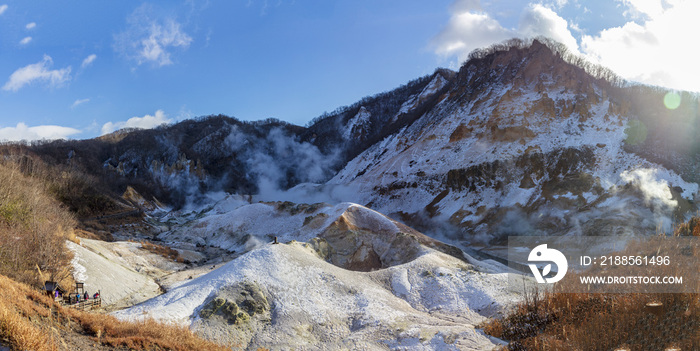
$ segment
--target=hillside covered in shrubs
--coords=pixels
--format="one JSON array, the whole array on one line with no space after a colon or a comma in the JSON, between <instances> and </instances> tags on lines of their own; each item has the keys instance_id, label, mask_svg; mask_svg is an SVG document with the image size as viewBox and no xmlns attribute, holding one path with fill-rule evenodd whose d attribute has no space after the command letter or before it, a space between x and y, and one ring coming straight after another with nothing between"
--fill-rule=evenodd
<instances>
[{"instance_id":1,"label":"hillside covered in shrubs","mask_svg":"<svg viewBox=\"0 0 700 351\"><path fill-rule=\"evenodd\" d=\"M71 275L69 263L71 257L65 247L64 240L76 240L74 230L77 224L73 214L51 194L50 186L38 176L28 176L21 171L18 164L9 162L0 165L0 273L19 281L34 285L41 283L40 273L48 280L70 283Z\"/></svg>"},{"instance_id":2,"label":"hillside covered in shrubs","mask_svg":"<svg viewBox=\"0 0 700 351\"><path fill-rule=\"evenodd\" d=\"M65 287L74 286L71 263L72 253L65 247L66 239L80 243L76 236L78 222L69 208L59 200L84 197L84 187L73 188L76 176L67 172L50 172L55 170L39 163L19 162L6 159L0 165L0 349L6 346L14 350L76 350L80 349L109 350L113 349L148 350L225 350L212 342L204 341L185 328L172 327L149 321L138 323L123 322L105 314L85 312L62 307L38 289L45 281L56 281Z\"/></svg>"}]
</instances>

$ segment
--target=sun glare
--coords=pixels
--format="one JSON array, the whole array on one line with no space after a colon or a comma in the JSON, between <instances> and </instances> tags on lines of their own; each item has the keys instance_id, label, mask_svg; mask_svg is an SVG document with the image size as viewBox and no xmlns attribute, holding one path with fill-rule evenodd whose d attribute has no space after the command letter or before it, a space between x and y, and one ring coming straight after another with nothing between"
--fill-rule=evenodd
<instances>
[{"instance_id":1,"label":"sun glare","mask_svg":"<svg viewBox=\"0 0 700 351\"><path fill-rule=\"evenodd\" d=\"M681 101L681 97L678 93L674 92L669 92L665 94L664 99L664 104L666 108L670 110L674 110L680 106Z\"/></svg>"}]
</instances>

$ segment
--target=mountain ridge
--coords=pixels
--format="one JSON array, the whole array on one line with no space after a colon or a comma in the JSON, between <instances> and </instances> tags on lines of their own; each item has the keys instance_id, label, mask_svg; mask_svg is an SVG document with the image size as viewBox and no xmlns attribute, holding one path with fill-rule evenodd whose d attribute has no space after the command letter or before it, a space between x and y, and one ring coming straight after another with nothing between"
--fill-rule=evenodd
<instances>
[{"instance_id":1,"label":"mountain ridge","mask_svg":"<svg viewBox=\"0 0 700 351\"><path fill-rule=\"evenodd\" d=\"M457 73L443 68L389 92L379 94L315 119L304 128L273 119L247 123L225 116L210 116L150 130L122 131L89 140L42 143L27 147L27 152L51 164L65 164L97 178L97 187L107 189L112 198L119 198L129 185L147 198L154 197L176 208L207 200L205 195L220 192L247 194L282 192L310 182L332 186L357 185L352 199L420 227L418 219L450 214L440 222L459 223L458 227L486 222L463 222L464 218L484 212L478 208L457 208L449 197L464 189L476 191L475 184L487 185L483 190L498 193L504 184L516 183L520 189L530 189L546 175L546 189L536 189L546 202L560 202L562 194L550 192L567 186L551 177L575 177L596 195L581 195L587 191L572 193L584 209L610 189L610 185L623 185L618 179L622 169L605 176L593 175L603 159L611 173L614 167L609 160L620 155L650 169L662 168L673 199L685 198L685 205L694 202L692 184L698 181L698 163L693 161L700 149L700 131L695 125L700 113L692 107L698 96L683 92L680 107L671 111L658 102L668 90L628 84L605 68L591 64L567 52L561 44L541 38L529 41L513 40L474 52ZM409 189L426 193L418 206L396 201L383 207L380 203ZM532 161L541 167L508 175L501 174L509 164L522 166ZM575 162L566 172L547 173L543 167L552 162ZM427 159L411 173L416 152L433 153L443 160ZM631 144L629 136L639 124L645 128L644 138ZM400 170L399 153L406 163ZM410 148L413 156L401 153ZM538 201L533 197L528 206Z\"/></svg>"}]
</instances>

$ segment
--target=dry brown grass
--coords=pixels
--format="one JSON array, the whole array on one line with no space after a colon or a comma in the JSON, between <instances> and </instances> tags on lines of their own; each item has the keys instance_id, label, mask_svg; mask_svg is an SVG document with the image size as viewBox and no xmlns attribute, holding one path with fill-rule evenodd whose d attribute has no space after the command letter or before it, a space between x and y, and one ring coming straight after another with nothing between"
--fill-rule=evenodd
<instances>
[{"instance_id":1,"label":"dry brown grass","mask_svg":"<svg viewBox=\"0 0 700 351\"><path fill-rule=\"evenodd\" d=\"M696 237L700 236L700 217L693 217L688 221L676 227L674 231L674 235L679 236L696 236Z\"/></svg>"},{"instance_id":2,"label":"dry brown grass","mask_svg":"<svg viewBox=\"0 0 700 351\"><path fill-rule=\"evenodd\" d=\"M58 350L52 339L44 331L37 327L31 322L27 318L23 318L20 314L0 304L0 333L14 348L22 350L36 350L40 351L47 350Z\"/></svg>"},{"instance_id":3,"label":"dry brown grass","mask_svg":"<svg viewBox=\"0 0 700 351\"><path fill-rule=\"evenodd\" d=\"M150 350L154 349L177 350L228 350L230 349L200 338L187 328L159 323L152 320L137 322L127 322L118 320L111 316L101 314L87 313L78 310L66 309L64 311L81 325L85 333L102 344L117 347L125 347L135 350Z\"/></svg>"},{"instance_id":4,"label":"dry brown grass","mask_svg":"<svg viewBox=\"0 0 700 351\"><path fill-rule=\"evenodd\" d=\"M12 163L0 164L0 274L5 274L17 280L31 284L43 283L36 269L37 265L45 275L43 279L59 281L69 278L70 273L66 268L72 255L65 249L64 242L75 238L74 229L77 223L72 215L55 200L48 192L46 184L42 181L25 175L20 171L19 165Z\"/></svg>"},{"instance_id":5,"label":"dry brown grass","mask_svg":"<svg viewBox=\"0 0 700 351\"><path fill-rule=\"evenodd\" d=\"M700 350L700 293L670 293L664 294L642 293L594 293L535 292L526 295L524 301L509 316L489 322L483 326L485 333L510 341L505 350L609 350L626 348L632 350L663 350L671 346L686 350ZM654 267L654 275L694 277L697 273L697 268L693 263L673 268L669 266ZM676 226L673 236L700 236L700 217L695 217L687 222ZM673 245L664 246L660 236L657 253L673 249ZM631 251L648 255L648 248L632 246ZM648 306L650 302L662 303L660 308ZM567 274L567 278L577 280L577 274ZM697 250L691 256L697 258ZM687 268L695 271L686 273Z\"/></svg>"},{"instance_id":6,"label":"dry brown grass","mask_svg":"<svg viewBox=\"0 0 700 351\"><path fill-rule=\"evenodd\" d=\"M484 325L484 333L510 341L505 350L610 350L627 348L631 350L663 350L669 347L677 347L683 350L700 350L700 293L668 293L664 294L644 293L582 293L540 292L536 291L526 295L524 301L510 314L503 318L491 321ZM679 226L673 234L685 236L696 236L700 229L700 219L696 218ZM662 267L655 267L655 275L680 275L673 271L664 271ZM652 302L661 303L660 307L647 306ZM685 271L681 276L691 277L695 275ZM576 279L576 274L567 274L572 276ZM698 269L695 265L689 269Z\"/></svg>"},{"instance_id":7,"label":"dry brown grass","mask_svg":"<svg viewBox=\"0 0 700 351\"><path fill-rule=\"evenodd\" d=\"M53 197L71 192L71 199L81 199L81 194L70 185L76 183L70 174L62 173L52 181L45 169L5 161L0 164L0 338L16 350L59 350L91 347L97 345L119 349L148 350L224 350L228 349L198 337L186 328L160 324L151 320L137 323L124 322L108 315L89 313L59 306L49 297L23 283L37 287L42 285L44 280L58 281L63 286L73 286L69 261L71 256L64 244L66 240L77 241L75 228L77 223L72 214ZM161 254L177 257L177 251L160 246L142 243L145 248ZM97 202L89 206L102 206Z\"/></svg>"},{"instance_id":8,"label":"dry brown grass","mask_svg":"<svg viewBox=\"0 0 700 351\"><path fill-rule=\"evenodd\" d=\"M84 344L106 346L118 349L145 350L228 350L230 349L198 337L186 328L161 324L151 320L135 323L120 321L109 315L85 312L69 308L63 308L54 303L52 299L38 291L27 286L0 275L0 340L7 340L13 349L42 351L46 350L73 349L76 338L66 339L62 335L71 334L82 340Z\"/></svg>"},{"instance_id":9,"label":"dry brown grass","mask_svg":"<svg viewBox=\"0 0 700 351\"><path fill-rule=\"evenodd\" d=\"M54 334L29 318L32 317L36 320L50 318L51 312L49 308L52 302L49 298L23 284L17 283L4 276L0 275L0 337L8 341L15 349L28 350L57 350Z\"/></svg>"},{"instance_id":10,"label":"dry brown grass","mask_svg":"<svg viewBox=\"0 0 700 351\"><path fill-rule=\"evenodd\" d=\"M661 350L670 346L676 346L684 350L700 350L700 302L697 294L587 294L541 293L531 297L517 308L515 312L503 319L495 320L485 326L484 331L488 334L511 341L506 350L610 350L623 346L627 346L634 350ZM652 301L661 302L664 307L659 311L653 311L645 305Z\"/></svg>"},{"instance_id":11,"label":"dry brown grass","mask_svg":"<svg viewBox=\"0 0 700 351\"><path fill-rule=\"evenodd\" d=\"M146 250L177 262L182 263L184 262L184 259L180 256L178 251L169 247L168 247L142 240L140 243L142 248Z\"/></svg>"}]
</instances>

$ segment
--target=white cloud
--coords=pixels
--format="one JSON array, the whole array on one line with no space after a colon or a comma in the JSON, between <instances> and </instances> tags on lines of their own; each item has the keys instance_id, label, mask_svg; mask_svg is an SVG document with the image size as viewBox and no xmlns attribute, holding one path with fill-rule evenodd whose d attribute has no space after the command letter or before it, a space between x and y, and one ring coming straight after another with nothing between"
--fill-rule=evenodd
<instances>
[{"instance_id":1,"label":"white cloud","mask_svg":"<svg viewBox=\"0 0 700 351\"><path fill-rule=\"evenodd\" d=\"M700 31L700 23L696 18L700 10L700 2L678 0L665 2L672 7L662 8L660 1L636 1L626 0L625 2L630 8L645 14L649 18L640 24L632 21L621 26L606 29L593 36L583 35L581 43L582 51L592 60L606 66L627 79L683 90L700 91L700 67L697 63L697 49L689 40L689 36Z\"/></svg>"},{"instance_id":2,"label":"white cloud","mask_svg":"<svg viewBox=\"0 0 700 351\"><path fill-rule=\"evenodd\" d=\"M429 44L436 54L443 59L458 58L463 61L472 50L490 45L514 37L526 37L547 36L566 45L572 52L581 54L591 61L609 68L625 79L676 89L700 92L700 67L697 63L697 50L689 38L700 31L700 22L696 19L700 10L700 1L688 0L618 0L621 12L630 17L630 21L621 26L604 29L594 33L573 23L569 23L553 9L566 5L565 1L545 1L551 5L531 4L520 10L520 21L517 29L507 29L488 13L484 12L478 0L456 0L450 7L451 16L444 29L435 36ZM586 7L578 7L582 13L591 12Z\"/></svg>"},{"instance_id":3,"label":"white cloud","mask_svg":"<svg viewBox=\"0 0 700 351\"><path fill-rule=\"evenodd\" d=\"M71 66L56 70L48 69L52 66L53 62L50 56L44 54L43 61L20 68L13 72L5 84L2 89L8 91L16 91L24 86L36 81L40 81L44 82L51 87L57 87L70 80Z\"/></svg>"},{"instance_id":4,"label":"white cloud","mask_svg":"<svg viewBox=\"0 0 700 351\"><path fill-rule=\"evenodd\" d=\"M97 57L97 55L96 54L92 54L88 56L82 61L81 68L84 68L90 65L94 62Z\"/></svg>"},{"instance_id":5,"label":"white cloud","mask_svg":"<svg viewBox=\"0 0 700 351\"><path fill-rule=\"evenodd\" d=\"M31 36L28 36L24 38L20 41L21 46L22 45L26 45L31 42L32 38Z\"/></svg>"},{"instance_id":6,"label":"white cloud","mask_svg":"<svg viewBox=\"0 0 700 351\"><path fill-rule=\"evenodd\" d=\"M616 0L622 3L628 7L628 9L625 14L632 17L641 17L645 15L650 17L654 17L662 14L664 10L661 0Z\"/></svg>"},{"instance_id":7,"label":"white cloud","mask_svg":"<svg viewBox=\"0 0 700 351\"><path fill-rule=\"evenodd\" d=\"M571 29L571 30L576 32L582 34L585 32L579 25L578 23L573 22L569 22L569 26Z\"/></svg>"},{"instance_id":8,"label":"white cloud","mask_svg":"<svg viewBox=\"0 0 700 351\"><path fill-rule=\"evenodd\" d=\"M445 57L456 55L462 61L467 58L468 54L475 49L490 45L491 43L499 42L514 36L514 32L504 28L494 19L485 13L468 10L474 6L462 6L459 1L452 7L454 11L446 27L432 39L430 45L438 55Z\"/></svg>"},{"instance_id":9,"label":"white cloud","mask_svg":"<svg viewBox=\"0 0 700 351\"><path fill-rule=\"evenodd\" d=\"M34 29L36 27L36 23L34 22L30 22L32 23L29 23L24 27L28 30Z\"/></svg>"},{"instance_id":10,"label":"white cloud","mask_svg":"<svg viewBox=\"0 0 700 351\"><path fill-rule=\"evenodd\" d=\"M115 36L115 41L114 48L128 58L135 61L140 65L144 63L151 63L158 66L163 66L172 64L170 49L175 48L187 49L193 40L189 35L182 30L181 25L173 18L167 18L161 19L155 18L151 15L152 11L149 5L143 5L134 11L127 19L128 26L127 30Z\"/></svg>"},{"instance_id":11,"label":"white cloud","mask_svg":"<svg viewBox=\"0 0 700 351\"><path fill-rule=\"evenodd\" d=\"M170 123L173 121L166 117L165 113L161 110L157 110L154 115L146 115L143 117L132 117L126 121L114 122L107 122L102 127L102 135L110 133L123 128L130 128L151 129L166 123Z\"/></svg>"},{"instance_id":12,"label":"white cloud","mask_svg":"<svg viewBox=\"0 0 700 351\"><path fill-rule=\"evenodd\" d=\"M561 42L574 52L578 52L578 43L571 33L565 20L550 9L538 4L530 5L524 9L521 15L519 27L517 30L505 28L495 19L487 13L480 10L481 6L478 0L457 0L451 5L450 10L452 14L448 23L431 41L429 45L435 53L444 58L455 56L461 61L467 58L469 53L475 49L485 47L515 37L529 37L546 36Z\"/></svg>"},{"instance_id":13,"label":"white cloud","mask_svg":"<svg viewBox=\"0 0 700 351\"><path fill-rule=\"evenodd\" d=\"M72 104L72 108L74 108L82 104L89 102L91 100L88 98L84 99L78 99Z\"/></svg>"},{"instance_id":14,"label":"white cloud","mask_svg":"<svg viewBox=\"0 0 700 351\"><path fill-rule=\"evenodd\" d=\"M82 133L78 129L53 125L43 125L30 127L23 123L18 123L16 127L8 127L0 128L0 140L7 141L18 141L25 140L29 141L34 140L44 140L65 139L72 135Z\"/></svg>"},{"instance_id":15,"label":"white cloud","mask_svg":"<svg viewBox=\"0 0 700 351\"><path fill-rule=\"evenodd\" d=\"M2 5L0 5L0 15L1 15L7 10L8 6L9 5L4 4Z\"/></svg>"},{"instance_id":16,"label":"white cloud","mask_svg":"<svg viewBox=\"0 0 700 351\"><path fill-rule=\"evenodd\" d=\"M534 4L527 7L522 15L519 26L519 35L526 37L531 37L544 36L555 40L565 45L574 52L578 52L578 43L569 30L567 21L558 15L552 10L543 6L538 4Z\"/></svg>"}]
</instances>

